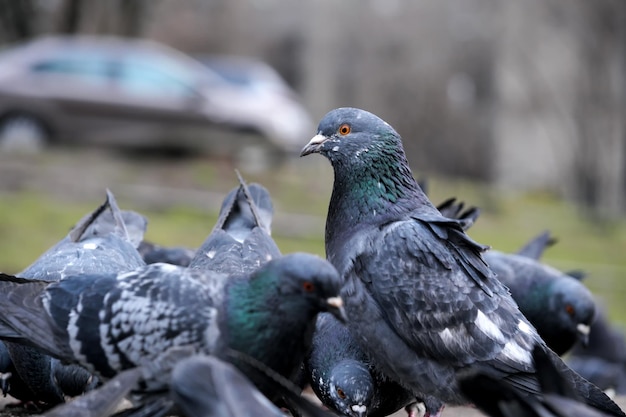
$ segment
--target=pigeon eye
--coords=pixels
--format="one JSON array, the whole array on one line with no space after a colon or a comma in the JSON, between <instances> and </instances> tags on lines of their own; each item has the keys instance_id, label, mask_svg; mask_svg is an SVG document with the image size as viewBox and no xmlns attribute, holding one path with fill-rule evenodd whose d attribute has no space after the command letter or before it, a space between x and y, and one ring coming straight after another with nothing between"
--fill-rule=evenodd
<instances>
[{"instance_id":1,"label":"pigeon eye","mask_svg":"<svg viewBox=\"0 0 626 417\"><path fill-rule=\"evenodd\" d=\"M350 133L351 132L351 128L349 124L343 124L339 127L338 132L342 135L346 135Z\"/></svg>"},{"instance_id":2,"label":"pigeon eye","mask_svg":"<svg viewBox=\"0 0 626 417\"><path fill-rule=\"evenodd\" d=\"M344 399L346 398L346 394L345 393L341 388L337 388L336 391L336 392L339 397L339 398Z\"/></svg>"},{"instance_id":3,"label":"pigeon eye","mask_svg":"<svg viewBox=\"0 0 626 417\"><path fill-rule=\"evenodd\" d=\"M575 310L573 306L569 304L568 303L565 307L566 312L571 316L573 316L575 314Z\"/></svg>"},{"instance_id":4,"label":"pigeon eye","mask_svg":"<svg viewBox=\"0 0 626 417\"><path fill-rule=\"evenodd\" d=\"M314 284L308 281L305 281L302 285L303 288L305 292L311 293L312 292L315 290Z\"/></svg>"}]
</instances>

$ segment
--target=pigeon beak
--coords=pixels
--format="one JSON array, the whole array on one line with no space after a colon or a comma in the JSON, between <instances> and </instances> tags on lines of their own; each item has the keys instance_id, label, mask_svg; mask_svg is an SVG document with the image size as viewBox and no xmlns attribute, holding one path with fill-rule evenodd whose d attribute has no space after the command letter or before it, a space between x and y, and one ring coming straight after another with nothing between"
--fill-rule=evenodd
<instances>
[{"instance_id":1,"label":"pigeon beak","mask_svg":"<svg viewBox=\"0 0 626 417\"><path fill-rule=\"evenodd\" d=\"M321 146L328 138L322 134L318 134L312 138L309 142L302 150L300 154L300 157L308 155L312 153L319 152Z\"/></svg>"},{"instance_id":2,"label":"pigeon beak","mask_svg":"<svg viewBox=\"0 0 626 417\"><path fill-rule=\"evenodd\" d=\"M589 343L589 340L590 326L582 323L577 324L577 333L578 339L584 347L587 347Z\"/></svg>"},{"instance_id":3,"label":"pigeon beak","mask_svg":"<svg viewBox=\"0 0 626 417\"><path fill-rule=\"evenodd\" d=\"M327 308L330 313L334 315L337 319L343 323L346 323L348 320L347 316L343 307L343 301L341 297L337 296L338 297L331 297L326 300Z\"/></svg>"},{"instance_id":4,"label":"pigeon beak","mask_svg":"<svg viewBox=\"0 0 626 417\"><path fill-rule=\"evenodd\" d=\"M359 417L363 417L367 416L367 408L365 405L361 405L355 404L350 407L352 411L353 411L355 416Z\"/></svg>"}]
</instances>

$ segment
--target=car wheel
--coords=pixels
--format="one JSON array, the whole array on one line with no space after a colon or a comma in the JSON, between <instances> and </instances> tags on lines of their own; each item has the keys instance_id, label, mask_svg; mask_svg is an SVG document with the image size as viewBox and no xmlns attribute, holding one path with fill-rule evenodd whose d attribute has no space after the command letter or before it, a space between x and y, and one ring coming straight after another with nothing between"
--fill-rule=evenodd
<instances>
[{"instance_id":1,"label":"car wheel","mask_svg":"<svg viewBox=\"0 0 626 417\"><path fill-rule=\"evenodd\" d=\"M0 120L0 151L38 152L44 148L49 140L49 134L43 123L36 117L24 114L13 114L7 116Z\"/></svg>"}]
</instances>

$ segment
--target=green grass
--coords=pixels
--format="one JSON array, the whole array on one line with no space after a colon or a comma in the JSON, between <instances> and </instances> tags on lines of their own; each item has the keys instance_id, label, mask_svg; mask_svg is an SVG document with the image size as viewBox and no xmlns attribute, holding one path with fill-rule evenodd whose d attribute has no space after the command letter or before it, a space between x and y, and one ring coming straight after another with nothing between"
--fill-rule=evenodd
<instances>
[{"instance_id":1,"label":"green grass","mask_svg":"<svg viewBox=\"0 0 626 417\"><path fill-rule=\"evenodd\" d=\"M432 179L429 186L432 200L437 203L453 195L482 209L481 217L469 232L474 239L502 251L514 251L543 230L548 229L559 239L559 243L545 253L544 261L562 270L584 270L588 272L586 283L606 304L611 318L626 326L626 305L622 302L626 293L626 221L592 222L571 204L558 199L548 193L516 194L464 181ZM0 270L10 273L17 273L65 235L73 224L101 202L56 197L46 192L21 191L16 193L0 194ZM275 202L275 216L274 237L283 252L305 251L323 255L323 226L332 184L332 170L325 162L306 166L304 176L297 166L288 165L270 174L242 173L248 181L261 183L269 189ZM147 207L129 198L117 198L121 208L138 210L150 219L146 239L165 245L199 246L213 227L220 201L212 202L211 209L181 203L161 208ZM236 182L232 166L197 161L185 165L184 171L167 178L173 185L213 191L223 196ZM303 233L294 233L292 225L279 221L289 213L306 214L317 218L316 226ZM134 167L129 173L120 174L125 181L149 175L142 168Z\"/></svg>"}]
</instances>

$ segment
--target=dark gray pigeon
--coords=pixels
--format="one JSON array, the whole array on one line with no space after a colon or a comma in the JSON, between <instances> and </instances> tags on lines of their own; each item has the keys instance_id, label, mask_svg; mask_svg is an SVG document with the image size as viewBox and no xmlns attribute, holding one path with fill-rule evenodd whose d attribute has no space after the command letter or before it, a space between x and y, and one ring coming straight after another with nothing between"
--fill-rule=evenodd
<instances>
[{"instance_id":1,"label":"dark gray pigeon","mask_svg":"<svg viewBox=\"0 0 626 417\"><path fill-rule=\"evenodd\" d=\"M87 215L70 231L68 235L38 258L35 262L17 275L21 277L38 280L57 281L71 275L86 273L114 273L134 269L145 264L134 247L143 236L146 220L135 212L121 212L112 193L108 189L106 201L93 212ZM30 389L32 396L28 397L28 392L13 391L9 393L24 402L32 401L44 407L64 402L65 395L82 392L93 387L94 378L85 370L75 365L66 367L58 362L52 363L50 357L28 346L7 342L7 347L18 375ZM130 236L124 218L132 225L134 240ZM61 384L68 392L62 391ZM15 386L20 386L17 380Z\"/></svg>"},{"instance_id":2,"label":"dark gray pigeon","mask_svg":"<svg viewBox=\"0 0 626 417\"><path fill-rule=\"evenodd\" d=\"M281 256L280 251L271 237L271 224L273 213L273 207L269 193L264 187L258 184L247 185L239 176L240 185L231 190L223 201L218 219L211 233L197 251L195 256L191 261L188 267L229 274L250 273L268 261Z\"/></svg>"},{"instance_id":3,"label":"dark gray pigeon","mask_svg":"<svg viewBox=\"0 0 626 417\"><path fill-rule=\"evenodd\" d=\"M53 283L15 278L4 275L0 281L0 338L31 345L68 363L78 363L107 379L113 377L120 371L149 362L158 362L166 350L176 347L188 347L200 352L221 352L225 347L247 354L283 375L301 363L296 360L305 354L297 353L306 346L306 335L312 335L316 314L320 311L330 311L345 320L341 300L338 295L342 283L335 269L326 261L316 256L298 253L270 261L250 275L231 276L226 281L213 273L165 264L152 264L121 274L86 274L71 276Z\"/></svg>"},{"instance_id":4,"label":"dark gray pigeon","mask_svg":"<svg viewBox=\"0 0 626 417\"><path fill-rule=\"evenodd\" d=\"M570 370L554 353L549 351L535 330L521 313L504 285L498 281L481 255L488 248L473 241L464 233L461 222L442 216L418 186L408 165L400 137L391 126L373 114L355 108L341 108L329 112L319 124L318 133L304 148L301 155L319 153L328 158L334 168L335 178L327 219L325 240L327 257L346 282L341 292L349 318L348 327L358 342L371 358L379 371L411 390L415 397L425 401L427 415L438 415L444 403L465 404L468 400L459 389L455 375L462 370L490 370L497 379L505 380L533 396L541 391L531 353L535 343L550 353L561 372L566 373L589 404L614 415L625 415L605 394Z\"/></svg>"},{"instance_id":5,"label":"dark gray pigeon","mask_svg":"<svg viewBox=\"0 0 626 417\"><path fill-rule=\"evenodd\" d=\"M603 308L596 302L598 313L590 328L589 341L587 347L575 346L566 359L567 364L580 375L604 390L613 390L618 395L626 395L626 339L622 330L610 322Z\"/></svg>"},{"instance_id":6,"label":"dark gray pigeon","mask_svg":"<svg viewBox=\"0 0 626 417\"><path fill-rule=\"evenodd\" d=\"M267 262L282 256L277 246L271 237L271 224L273 213L273 205L268 191L262 186L258 184L247 185L238 173L239 185L231 190L223 201L217 221L210 234L203 243L190 263L189 268L217 272L227 276L252 273ZM304 335L301 348L295 349L290 362L290 367L284 367L277 373L294 382L300 377L301 364L310 348L313 326ZM249 376L261 391L277 404L293 409L292 405L284 404L278 393L266 390L262 381L254 377L254 371L249 365L235 360L236 365Z\"/></svg>"},{"instance_id":7,"label":"dark gray pigeon","mask_svg":"<svg viewBox=\"0 0 626 417\"><path fill-rule=\"evenodd\" d=\"M344 416L359 417L383 417L391 414L415 401L414 395L395 382L384 376L373 367L365 353L352 337L346 326L326 312L318 315L312 348L306 363L307 375L312 389L324 405Z\"/></svg>"},{"instance_id":8,"label":"dark gray pigeon","mask_svg":"<svg viewBox=\"0 0 626 417\"><path fill-rule=\"evenodd\" d=\"M496 272L498 279L507 286L522 312L535 327L539 334L549 347L559 355L566 353L578 342L587 344L591 324L595 315L595 303L591 293L583 283L539 261L524 256L491 250L485 253L484 257L492 270Z\"/></svg>"},{"instance_id":9,"label":"dark gray pigeon","mask_svg":"<svg viewBox=\"0 0 626 417\"><path fill-rule=\"evenodd\" d=\"M581 400L570 380L559 372L551 358L547 355L547 351L540 347L533 350L533 356L541 389L542 396L529 396L518 388L507 382L492 376L489 372L477 373L470 375L459 375L459 386L465 394L475 405L489 416L494 417L605 417L610 415L590 407Z\"/></svg>"}]
</instances>

